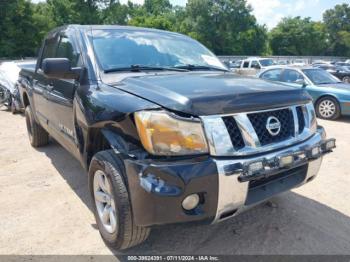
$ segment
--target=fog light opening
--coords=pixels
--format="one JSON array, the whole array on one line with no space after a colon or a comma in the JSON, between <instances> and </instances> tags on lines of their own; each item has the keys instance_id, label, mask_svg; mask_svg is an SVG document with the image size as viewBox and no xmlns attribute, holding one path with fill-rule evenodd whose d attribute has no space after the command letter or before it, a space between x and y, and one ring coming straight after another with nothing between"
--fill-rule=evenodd
<instances>
[{"instance_id":1,"label":"fog light opening","mask_svg":"<svg viewBox=\"0 0 350 262\"><path fill-rule=\"evenodd\" d=\"M183 202L182 200L182 205L183 209L187 210L189 211L194 209L198 206L200 199L199 195L197 194L192 194L184 198Z\"/></svg>"},{"instance_id":2,"label":"fog light opening","mask_svg":"<svg viewBox=\"0 0 350 262\"><path fill-rule=\"evenodd\" d=\"M294 156L292 155L288 155L290 156L285 156L279 157L279 167L282 168L289 167L293 165L294 161Z\"/></svg>"}]
</instances>

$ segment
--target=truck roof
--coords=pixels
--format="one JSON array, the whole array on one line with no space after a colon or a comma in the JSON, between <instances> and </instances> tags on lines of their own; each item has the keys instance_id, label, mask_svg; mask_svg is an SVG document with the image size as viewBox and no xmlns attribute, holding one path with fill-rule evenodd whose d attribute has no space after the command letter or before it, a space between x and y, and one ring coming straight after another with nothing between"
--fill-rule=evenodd
<instances>
[{"instance_id":1,"label":"truck roof","mask_svg":"<svg viewBox=\"0 0 350 262\"><path fill-rule=\"evenodd\" d=\"M92 30L110 30L115 29L119 30L132 31L130 30L137 31L150 32L154 32L172 35L176 35L181 36L188 37L188 36L178 33L169 31L151 28L138 27L134 26L114 25L89 25L69 24L71 25L67 25L56 28L51 31L50 31L49 35L51 35L60 31L71 28L74 29L81 31Z\"/></svg>"}]
</instances>

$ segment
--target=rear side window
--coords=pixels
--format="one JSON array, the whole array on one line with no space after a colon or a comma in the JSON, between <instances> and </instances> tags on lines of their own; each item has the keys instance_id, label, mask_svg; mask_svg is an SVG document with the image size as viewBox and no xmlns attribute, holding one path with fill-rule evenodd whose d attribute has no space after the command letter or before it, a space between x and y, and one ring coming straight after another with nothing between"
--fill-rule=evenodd
<instances>
[{"instance_id":1,"label":"rear side window","mask_svg":"<svg viewBox=\"0 0 350 262\"><path fill-rule=\"evenodd\" d=\"M243 64L243 68L248 68L249 66L249 61L245 61Z\"/></svg>"},{"instance_id":2,"label":"rear side window","mask_svg":"<svg viewBox=\"0 0 350 262\"><path fill-rule=\"evenodd\" d=\"M72 67L76 67L78 62L78 56L77 52L75 52L72 42L67 38L68 37L62 36L59 42L56 55L55 57L58 58L67 58L70 60L71 64Z\"/></svg>"},{"instance_id":3,"label":"rear side window","mask_svg":"<svg viewBox=\"0 0 350 262\"><path fill-rule=\"evenodd\" d=\"M282 81L285 82L290 83L294 83L301 79L302 81L304 78L300 73L295 70L292 70L288 69L286 70L285 70L282 76Z\"/></svg>"},{"instance_id":4,"label":"rear side window","mask_svg":"<svg viewBox=\"0 0 350 262\"><path fill-rule=\"evenodd\" d=\"M273 81L278 81L280 80L281 72L282 74L282 69L272 69L274 70L269 70L265 72L261 75L261 78Z\"/></svg>"}]
</instances>

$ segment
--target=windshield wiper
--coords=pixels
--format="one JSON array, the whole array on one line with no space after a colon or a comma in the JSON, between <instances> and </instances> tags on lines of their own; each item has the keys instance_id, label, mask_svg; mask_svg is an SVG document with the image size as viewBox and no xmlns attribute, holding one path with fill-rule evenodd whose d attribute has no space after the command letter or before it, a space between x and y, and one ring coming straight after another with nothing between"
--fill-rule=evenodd
<instances>
[{"instance_id":1,"label":"windshield wiper","mask_svg":"<svg viewBox=\"0 0 350 262\"><path fill-rule=\"evenodd\" d=\"M136 65L131 65L127 67L119 67L107 69L104 70L104 73L118 72L121 71L140 72L146 70L155 70L170 71L187 72L188 70L184 68L183 70L182 68L166 67L154 66L140 65L134 64Z\"/></svg>"},{"instance_id":2,"label":"windshield wiper","mask_svg":"<svg viewBox=\"0 0 350 262\"><path fill-rule=\"evenodd\" d=\"M228 72L229 70L218 67L213 66L199 65L187 64L189 65L178 65L171 68L175 68L178 69L195 70L214 70Z\"/></svg>"}]
</instances>

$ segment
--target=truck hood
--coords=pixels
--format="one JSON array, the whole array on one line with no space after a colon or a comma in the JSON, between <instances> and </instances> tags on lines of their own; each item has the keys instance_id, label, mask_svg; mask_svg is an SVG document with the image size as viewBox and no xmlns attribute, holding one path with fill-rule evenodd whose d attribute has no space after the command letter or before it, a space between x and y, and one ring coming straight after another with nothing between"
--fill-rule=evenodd
<instances>
[{"instance_id":1,"label":"truck hood","mask_svg":"<svg viewBox=\"0 0 350 262\"><path fill-rule=\"evenodd\" d=\"M231 73L217 72L188 72L190 73L152 74L125 78L113 86L153 102L165 108L176 111L198 116L221 114L226 114L282 107L300 103L304 103L311 100L310 96L303 90L255 78L248 78L235 75Z\"/></svg>"}]
</instances>

